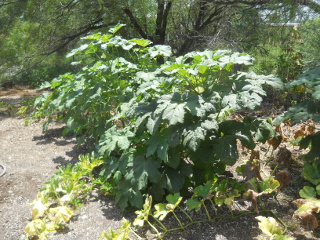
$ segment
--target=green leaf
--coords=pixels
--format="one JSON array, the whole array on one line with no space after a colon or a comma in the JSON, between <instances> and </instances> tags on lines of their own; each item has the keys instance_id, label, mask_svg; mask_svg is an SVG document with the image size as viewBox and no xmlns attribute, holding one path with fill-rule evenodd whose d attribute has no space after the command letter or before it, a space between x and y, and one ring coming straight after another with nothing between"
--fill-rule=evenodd
<instances>
[{"instance_id":1,"label":"green leaf","mask_svg":"<svg viewBox=\"0 0 320 240\"><path fill-rule=\"evenodd\" d=\"M316 187L316 191L319 196L320 194L320 185L317 185Z\"/></svg>"},{"instance_id":2,"label":"green leaf","mask_svg":"<svg viewBox=\"0 0 320 240\"><path fill-rule=\"evenodd\" d=\"M190 177L192 170L190 166L182 161L181 161L179 166L178 167L174 169L169 167L166 167L163 172L164 178L164 180L163 187L169 190L170 192L175 193L180 191L183 186L185 182L186 177Z\"/></svg>"},{"instance_id":3,"label":"green leaf","mask_svg":"<svg viewBox=\"0 0 320 240\"><path fill-rule=\"evenodd\" d=\"M157 152L157 156L162 160L166 162L168 162L168 150L169 146L167 142L167 139L168 137L169 136L156 134L156 135L151 136L147 141L147 142L145 143L149 145L147 149L146 157L148 157L152 155L156 152Z\"/></svg>"},{"instance_id":4,"label":"green leaf","mask_svg":"<svg viewBox=\"0 0 320 240\"><path fill-rule=\"evenodd\" d=\"M183 123L184 121L184 104L171 103L171 104L167 106L167 107L164 111L162 117L164 118L162 119L166 119L169 121L169 125L175 125L178 123Z\"/></svg>"},{"instance_id":5,"label":"green leaf","mask_svg":"<svg viewBox=\"0 0 320 240\"><path fill-rule=\"evenodd\" d=\"M168 150L168 154L167 161L165 161L166 164L172 168L175 169L179 166L181 159L181 155L178 149L170 148Z\"/></svg>"},{"instance_id":6,"label":"green leaf","mask_svg":"<svg viewBox=\"0 0 320 240\"><path fill-rule=\"evenodd\" d=\"M312 199L316 198L317 193L316 192L315 188L308 186L304 186L303 189L302 188L299 192L300 197L307 199Z\"/></svg>"},{"instance_id":7,"label":"green leaf","mask_svg":"<svg viewBox=\"0 0 320 240\"><path fill-rule=\"evenodd\" d=\"M120 182L117 185L117 193L115 199L116 202L123 211L129 205L130 202L131 206L136 207L140 209L143 204L143 198L141 192L137 189L138 188L129 181L125 180Z\"/></svg>"},{"instance_id":8,"label":"green leaf","mask_svg":"<svg viewBox=\"0 0 320 240\"><path fill-rule=\"evenodd\" d=\"M130 40L129 41L129 42L133 42L140 46L145 47L153 43L149 40L143 39L132 39Z\"/></svg>"},{"instance_id":9,"label":"green leaf","mask_svg":"<svg viewBox=\"0 0 320 240\"><path fill-rule=\"evenodd\" d=\"M302 174L305 179L309 181L313 184L316 185L320 184L320 161L319 159L316 161L311 165L310 163L306 162L304 163L303 168Z\"/></svg>"},{"instance_id":10,"label":"green leaf","mask_svg":"<svg viewBox=\"0 0 320 240\"><path fill-rule=\"evenodd\" d=\"M155 45L155 46L148 48L148 52L151 58L153 58L160 55L167 57L171 56L172 53L171 48L170 46L164 45Z\"/></svg>"},{"instance_id":11,"label":"green leaf","mask_svg":"<svg viewBox=\"0 0 320 240\"><path fill-rule=\"evenodd\" d=\"M161 115L159 114L151 114L153 115L149 117L147 122L146 126L151 135L154 135L162 121Z\"/></svg>"},{"instance_id":12,"label":"green leaf","mask_svg":"<svg viewBox=\"0 0 320 240\"><path fill-rule=\"evenodd\" d=\"M300 141L300 147L301 149L305 149L309 147L310 145L310 151L305 155L304 156L307 160L311 160L315 159L320 156L320 147L319 149L320 143L320 132L317 132L317 133L310 135L307 136ZM320 160L317 160L313 165L316 171L319 172L320 172ZM319 183L313 183L316 185Z\"/></svg>"},{"instance_id":13,"label":"green leaf","mask_svg":"<svg viewBox=\"0 0 320 240\"><path fill-rule=\"evenodd\" d=\"M164 219L170 211L166 208L166 204L162 203L158 203L160 204L156 204L154 207L156 210L153 215L154 217L159 219L161 221L165 220Z\"/></svg>"},{"instance_id":14,"label":"green leaf","mask_svg":"<svg viewBox=\"0 0 320 240\"><path fill-rule=\"evenodd\" d=\"M247 181L249 184L250 182L250 184L255 192L259 192L259 184L256 178L251 178L251 179Z\"/></svg>"},{"instance_id":15,"label":"green leaf","mask_svg":"<svg viewBox=\"0 0 320 240\"><path fill-rule=\"evenodd\" d=\"M251 125L246 122L240 122L233 120L223 121L219 126L219 129L222 134L226 137L228 136L229 140L232 141L232 139L236 139L240 140L243 145L244 146L250 149L252 149L255 147L255 143L254 143L252 134L251 133L252 129L252 125Z\"/></svg>"},{"instance_id":16,"label":"green leaf","mask_svg":"<svg viewBox=\"0 0 320 240\"><path fill-rule=\"evenodd\" d=\"M110 155L112 151L116 150L117 147L121 149L122 150L127 150L130 146L131 143L129 139L133 137L134 137L134 133L129 130L129 128L125 128L121 130L117 130L115 125L114 127L108 129L101 138L100 142L99 143L100 146L99 153L103 155Z\"/></svg>"},{"instance_id":17,"label":"green leaf","mask_svg":"<svg viewBox=\"0 0 320 240\"><path fill-rule=\"evenodd\" d=\"M307 199L310 198L316 198L317 194L315 189L312 187L308 186L304 186L299 192L300 197Z\"/></svg>"},{"instance_id":18,"label":"green leaf","mask_svg":"<svg viewBox=\"0 0 320 240\"><path fill-rule=\"evenodd\" d=\"M216 156L216 159L218 159L225 164L228 165L232 166L237 161L239 156L236 142L237 136L227 135L225 136L224 136L214 140L213 146L214 150L213 150Z\"/></svg>"},{"instance_id":19,"label":"green leaf","mask_svg":"<svg viewBox=\"0 0 320 240\"><path fill-rule=\"evenodd\" d=\"M196 151L200 146L201 145L201 141L205 140L205 139L207 132L205 129L198 125L193 125L195 126L187 127L185 128L182 134L183 138L183 144L192 150L192 151Z\"/></svg>"},{"instance_id":20,"label":"green leaf","mask_svg":"<svg viewBox=\"0 0 320 240\"><path fill-rule=\"evenodd\" d=\"M288 236L282 235L276 235L274 238L274 240L295 240L293 238Z\"/></svg>"},{"instance_id":21,"label":"green leaf","mask_svg":"<svg viewBox=\"0 0 320 240\"><path fill-rule=\"evenodd\" d=\"M167 195L166 199L168 202L168 204L170 204L174 206L173 209L169 209L172 211L180 204L183 198L181 197L179 192L176 193L172 195L172 194Z\"/></svg>"},{"instance_id":22,"label":"green leaf","mask_svg":"<svg viewBox=\"0 0 320 240\"><path fill-rule=\"evenodd\" d=\"M118 31L123 27L126 25L124 24L118 24L114 27L109 29L108 32L114 34Z\"/></svg>"},{"instance_id":23,"label":"green leaf","mask_svg":"<svg viewBox=\"0 0 320 240\"><path fill-rule=\"evenodd\" d=\"M186 204L189 211L193 210L194 208L197 211L199 211L201 207L201 203L202 204L199 200L194 198L191 198L187 200Z\"/></svg>"},{"instance_id":24,"label":"green leaf","mask_svg":"<svg viewBox=\"0 0 320 240\"><path fill-rule=\"evenodd\" d=\"M272 176L266 178L261 182L259 184L261 192L260 191L259 195L272 193L274 191L278 188L280 187L280 185L279 181L275 180Z\"/></svg>"},{"instance_id":25,"label":"green leaf","mask_svg":"<svg viewBox=\"0 0 320 240\"><path fill-rule=\"evenodd\" d=\"M210 182L209 181L206 185L202 185L198 186L194 189L194 196L196 197L200 197L204 199L205 198L210 194L211 186Z\"/></svg>"},{"instance_id":26,"label":"green leaf","mask_svg":"<svg viewBox=\"0 0 320 240\"><path fill-rule=\"evenodd\" d=\"M146 187L148 183L148 179L149 179L153 182L158 182L160 178L159 171L157 170L161 167L161 163L153 158L149 157L146 160L144 156L139 156L135 158L133 162L133 169L126 174L126 178L131 180L132 182L137 184L137 188L140 190ZM133 172L133 175L131 175L131 171Z\"/></svg>"},{"instance_id":27,"label":"green leaf","mask_svg":"<svg viewBox=\"0 0 320 240\"><path fill-rule=\"evenodd\" d=\"M84 50L88 48L89 44L84 44L82 45L78 48L74 49L68 54L65 56L68 58L73 56L77 54L79 54Z\"/></svg>"}]
</instances>

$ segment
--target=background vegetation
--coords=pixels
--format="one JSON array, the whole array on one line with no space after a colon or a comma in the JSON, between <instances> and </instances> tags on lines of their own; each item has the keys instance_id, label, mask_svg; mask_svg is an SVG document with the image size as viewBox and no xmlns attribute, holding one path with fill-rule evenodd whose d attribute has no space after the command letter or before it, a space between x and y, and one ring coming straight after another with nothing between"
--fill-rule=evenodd
<instances>
[{"instance_id":1,"label":"background vegetation","mask_svg":"<svg viewBox=\"0 0 320 240\"><path fill-rule=\"evenodd\" d=\"M273 71L279 71L283 74L292 62L283 57L288 52L287 44L295 50L299 47L299 52L303 52L305 64L315 65L317 60L310 56L305 56L318 50L315 43L319 40L316 16L319 11L319 3L315 1L298 1L294 0L278 1L269 0L223 1L211 1L176 0L172 1L158 0L119 1L107 0L81 1L55 1L29 0L18 0L14 1L1 1L0 6L0 67L0 83L19 83L23 82L37 86L41 83L68 71L76 72L78 68L69 66L71 60L64 57L70 50L79 45L80 38L89 34L97 32L106 32L111 27L119 23L127 24L126 30L121 32L122 37L131 38L137 37L151 40L155 44L165 44L171 46L174 55L179 56L194 50L216 49L228 49L240 52L246 52L254 56L258 61L259 73L269 73ZM300 42L300 46L293 44L291 23L299 23L299 38L295 42Z\"/></svg>"}]
</instances>

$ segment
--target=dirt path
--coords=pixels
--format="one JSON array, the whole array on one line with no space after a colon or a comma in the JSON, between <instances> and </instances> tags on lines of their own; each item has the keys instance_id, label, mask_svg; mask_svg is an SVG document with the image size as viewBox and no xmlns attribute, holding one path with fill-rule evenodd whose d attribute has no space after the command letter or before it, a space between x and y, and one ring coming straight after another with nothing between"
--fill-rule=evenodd
<instances>
[{"instance_id":1,"label":"dirt path","mask_svg":"<svg viewBox=\"0 0 320 240\"><path fill-rule=\"evenodd\" d=\"M77 162L79 154L85 152L80 149L76 149L76 138L70 138L65 139L61 135L61 129L62 125L53 125L46 134L42 134L42 123L34 123L25 127L24 120L17 117L9 117L7 111L0 115L0 164L6 165L6 172L4 176L0 177L0 239L11 240L25 239L24 229L31 217L31 206L28 205L36 198L37 193L44 183L57 171L59 166ZM114 206L114 200L110 197L102 197L91 196L88 203L78 211L69 226L69 231L51 236L50 239L68 240L70 239L85 240L98 239L99 234L110 227L115 229L119 227L122 216L120 210ZM18 104L22 98L39 95L39 91L20 87L7 91L0 91L0 101L11 104Z\"/></svg>"},{"instance_id":2,"label":"dirt path","mask_svg":"<svg viewBox=\"0 0 320 240\"><path fill-rule=\"evenodd\" d=\"M50 129L49 134L43 135L41 124L33 124L29 126L24 126L24 120L15 118L6 118L0 117L0 163L5 165L7 169L5 175L0 178L0 239L15 240L24 239L24 228L29 221L31 216L30 212L31 208L28 204L34 200L38 191L47 180L57 171L57 167L63 165L77 161L77 156L81 151L75 149L75 138L63 139L59 134L61 126L57 125ZM81 240L98 239L99 234L110 227L116 228L121 218L121 213L113 204L111 199L106 199L102 202L93 196L90 202L77 212L78 216L73 220L69 226L70 230L68 233L59 234L51 237L50 239L68 240L73 239Z\"/></svg>"}]
</instances>

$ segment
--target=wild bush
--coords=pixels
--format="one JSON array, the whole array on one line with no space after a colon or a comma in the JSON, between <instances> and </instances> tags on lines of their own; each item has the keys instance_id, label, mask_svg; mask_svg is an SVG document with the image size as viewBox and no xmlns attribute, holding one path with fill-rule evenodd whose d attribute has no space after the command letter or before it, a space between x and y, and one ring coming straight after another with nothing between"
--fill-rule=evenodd
<instances>
[{"instance_id":1,"label":"wild bush","mask_svg":"<svg viewBox=\"0 0 320 240\"><path fill-rule=\"evenodd\" d=\"M281 81L273 75L258 75L253 72L234 72L234 64L246 66L251 65L254 59L249 55L242 53L235 53L227 50L192 52L180 57L174 57L169 46L161 45L153 45L150 41L143 39L126 40L115 33L124 25L118 25L107 34L94 34L85 38L86 43L67 55L80 61L72 63L84 66L77 74L65 74L42 86L53 90L37 99L33 117L47 117L47 124L54 119L63 121L67 124L63 134L73 133L82 136L83 140L95 140L97 153L104 161L100 174L113 181L117 190L116 201L123 210L129 205L140 208L143 204L144 196L151 195L155 201L161 200L170 193L180 192L182 196L189 195L188 189L210 181L217 174L223 173L227 165L232 165L238 160L238 144L250 149L254 148L257 142L263 142L274 136L271 120L246 117L242 120L233 120L229 117L232 112L242 109L254 109L260 106L265 92L262 85L270 85L277 88L283 87Z\"/></svg>"}]
</instances>

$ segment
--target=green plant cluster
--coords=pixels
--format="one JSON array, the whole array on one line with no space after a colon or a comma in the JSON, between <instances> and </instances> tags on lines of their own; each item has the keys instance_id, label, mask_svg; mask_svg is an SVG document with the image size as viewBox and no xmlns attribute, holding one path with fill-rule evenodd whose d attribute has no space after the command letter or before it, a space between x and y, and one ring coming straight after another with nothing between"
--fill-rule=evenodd
<instances>
[{"instance_id":1,"label":"green plant cluster","mask_svg":"<svg viewBox=\"0 0 320 240\"><path fill-rule=\"evenodd\" d=\"M129 205L139 207L143 206L143 196L152 195L156 201L160 201L166 194L180 192L183 196L188 194L188 188L197 186L211 180L215 174L224 173L226 165L233 165L238 159L237 143L240 142L245 147L253 149L257 142L264 142L275 135L270 120L247 117L241 121L229 120L228 116L234 111L242 109L254 109L259 106L265 93L263 86L268 85L279 88L283 87L281 81L273 75L265 76L249 72L234 72L233 65L250 66L254 59L249 55L220 50L214 51L192 52L180 57L173 57L170 46L160 45L153 45L150 41L142 39L126 40L115 34L123 25L116 25L107 35L96 34L86 37L87 42L67 55L80 59L73 64L84 64L82 70L76 74L65 74L44 85L54 91L36 99L34 117L48 117L48 123L53 119L62 120L67 124L63 134L73 133L82 136L84 140L90 139L96 143L98 154L105 160L101 174L114 182L117 189L116 201L123 210Z\"/></svg>"},{"instance_id":2,"label":"green plant cluster","mask_svg":"<svg viewBox=\"0 0 320 240\"><path fill-rule=\"evenodd\" d=\"M287 112L279 116L274 122L277 126L281 122L286 120L291 119L292 123L294 124L311 119L316 122L319 122L320 118L320 68L316 67L298 75L296 79L286 84L286 88L290 89L293 87L298 87L302 89L300 90L305 92L305 98L290 108L289 108Z\"/></svg>"},{"instance_id":3,"label":"green plant cluster","mask_svg":"<svg viewBox=\"0 0 320 240\"><path fill-rule=\"evenodd\" d=\"M33 205L32 212L32 221L28 223L25 229L27 236L34 237L41 240L47 239L50 233L55 231L60 228L63 228L70 220L74 214L73 210L78 208L87 196L91 193L94 186L95 186L92 172L95 167L102 164L102 160L95 158L90 154L79 156L79 161L75 166L69 165L65 167L60 167L60 171L56 172L54 176L49 181L44 184L44 188L41 189L37 197L30 205Z\"/></svg>"},{"instance_id":4,"label":"green plant cluster","mask_svg":"<svg viewBox=\"0 0 320 240\"><path fill-rule=\"evenodd\" d=\"M226 179L220 181L216 177L214 181L209 181L204 185L200 185L194 189L192 197L186 201L185 208L183 202L183 198L180 193L170 194L166 196L166 202L164 202L153 204L151 195L146 198L141 210L136 211L136 218L132 223L125 219L122 220L122 225L119 229L115 230L110 229L109 232L103 232L100 236L99 240L135 239L142 239L140 231L146 225L152 229L154 238L160 239L170 232L180 230L184 230L192 225L207 222L217 221L222 218L228 218L233 219L247 213L240 212L240 215L234 215L232 207L235 208L235 198L239 197L245 190L245 184L237 182L236 180ZM273 218L273 226L264 222L260 225L259 225L263 232L270 236L277 234L281 235L285 233L277 224ZM223 205L228 206L231 214L227 216L220 215L217 208ZM203 209L205 212L207 218L195 219L192 215L192 211L199 211ZM167 217L172 217L176 222L178 226L167 226L165 220ZM269 193L275 192L279 186L269 185ZM210 205L214 209L214 215L209 209ZM264 192L259 192L259 195L266 193ZM133 229L132 225L137 227L137 229ZM177 213L181 213L184 217L182 217ZM282 238L285 239L293 239L291 238Z\"/></svg>"},{"instance_id":5,"label":"green plant cluster","mask_svg":"<svg viewBox=\"0 0 320 240\"><path fill-rule=\"evenodd\" d=\"M300 149L306 149L310 150L306 154L302 156L304 160L302 175L304 179L310 182L310 184L303 187L299 192L299 194L304 200L299 199L295 202L298 208L298 215L302 220L312 225L310 229L314 229L318 226L317 219L313 213L320 211L320 203L319 199L320 193L320 147L320 132L315 130L315 126L307 126L313 130L312 133L305 136L298 141L299 143ZM305 72L297 76L297 79L287 84L286 88L297 87L302 88L306 94L306 98L302 101L293 106L285 113L277 117L273 123L277 124L284 121L290 119L293 125L303 121L308 125L307 120L311 119L315 122L319 122L320 118L320 68L316 67Z\"/></svg>"}]
</instances>

